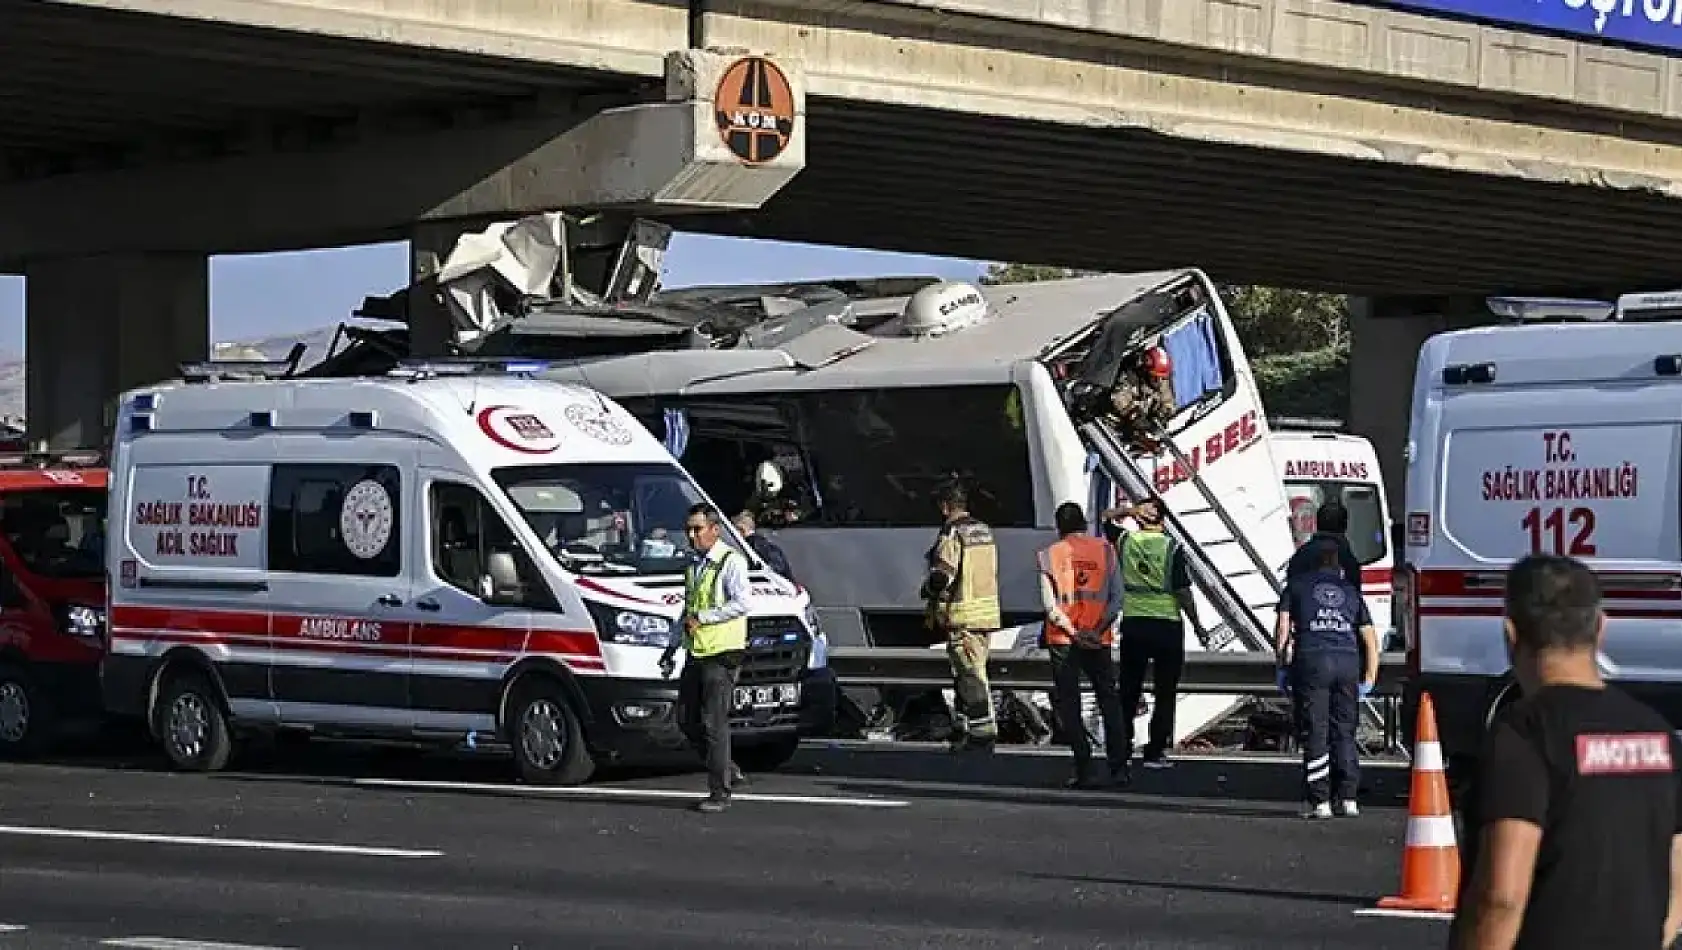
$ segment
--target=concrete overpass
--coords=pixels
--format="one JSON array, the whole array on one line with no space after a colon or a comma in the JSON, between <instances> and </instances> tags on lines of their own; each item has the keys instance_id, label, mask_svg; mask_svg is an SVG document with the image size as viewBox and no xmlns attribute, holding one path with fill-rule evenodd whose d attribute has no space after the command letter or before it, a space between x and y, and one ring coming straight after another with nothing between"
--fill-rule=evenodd
<instances>
[{"instance_id":1,"label":"concrete overpass","mask_svg":"<svg viewBox=\"0 0 1682 950\"><path fill-rule=\"evenodd\" d=\"M1682 222L1682 86L1675 61L1656 53L1334 0L493 0L468 4L446 0L0 0L0 105L7 119L8 182L0 186L0 258L30 273L32 363L94 338L110 339L106 384L142 378L203 343L203 255L414 237L421 256L467 221L580 204L713 212L684 225L717 232L1114 269L1197 263L1227 280L1334 289L1373 297L1372 311L1412 316L1356 336L1384 343L1366 380L1403 373L1402 344L1483 292L1664 285L1678 276L1667 234ZM606 110L650 107L670 97L665 55L692 46L772 52L803 88L802 173L725 196L605 186L597 170L615 156L579 148L578 130ZM89 418L85 408L31 415L37 431L67 435ZM72 392L32 390L32 406L70 405ZM135 329L99 334L114 312ZM87 274L116 277L102 293Z\"/></svg>"}]
</instances>

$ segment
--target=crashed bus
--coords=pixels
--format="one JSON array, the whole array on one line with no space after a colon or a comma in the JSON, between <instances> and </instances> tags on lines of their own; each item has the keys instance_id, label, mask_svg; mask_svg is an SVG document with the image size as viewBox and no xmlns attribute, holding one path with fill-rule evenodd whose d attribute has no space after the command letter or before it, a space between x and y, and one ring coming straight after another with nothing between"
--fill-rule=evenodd
<instances>
[{"instance_id":1,"label":"crashed bus","mask_svg":"<svg viewBox=\"0 0 1682 950\"><path fill-rule=\"evenodd\" d=\"M640 222L591 290L565 271L565 217L544 216L508 226L497 241L463 240L435 291L451 305L462 353L544 359L543 377L580 384L608 395L644 422L727 513L747 509L786 552L832 645L839 647L932 647L918 590L941 518L932 497L936 486L955 477L969 489L973 514L992 526L999 542L1003 629L993 638L996 653L1034 651L1041 617L1034 553L1054 540L1053 511L1062 501L1079 500L1091 515L1147 490L1162 494L1172 512L1170 530L1189 543L1207 644L1188 627L1188 649L1269 650L1281 569L1293 550L1288 498L1277 475L1269 427L1248 362L1213 282L1194 269L987 287L914 277L654 291L664 233ZM1173 370L1157 432L1130 432L1117 407L1138 401L1144 351L1165 349ZM331 356L311 374L358 373L403 349L401 332L357 331L359 345ZM1175 741L1199 732L1234 707L1236 696L1182 696Z\"/></svg>"}]
</instances>

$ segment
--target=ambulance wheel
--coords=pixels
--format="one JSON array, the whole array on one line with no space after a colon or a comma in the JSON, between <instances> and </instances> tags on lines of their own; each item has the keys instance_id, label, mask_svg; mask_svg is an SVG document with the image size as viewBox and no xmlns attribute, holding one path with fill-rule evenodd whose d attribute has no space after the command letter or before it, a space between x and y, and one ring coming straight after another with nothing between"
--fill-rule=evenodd
<instances>
[{"instance_id":1,"label":"ambulance wheel","mask_svg":"<svg viewBox=\"0 0 1682 950\"><path fill-rule=\"evenodd\" d=\"M26 758L41 752L47 744L54 730L53 711L47 699L35 681L21 665L0 664L0 758L13 759Z\"/></svg>"},{"instance_id":2,"label":"ambulance wheel","mask_svg":"<svg viewBox=\"0 0 1682 950\"><path fill-rule=\"evenodd\" d=\"M231 729L217 691L207 676L195 670L181 670L167 673L151 717L160 743L172 766L183 771L217 772L227 765L233 750Z\"/></svg>"},{"instance_id":3,"label":"ambulance wheel","mask_svg":"<svg viewBox=\"0 0 1682 950\"><path fill-rule=\"evenodd\" d=\"M732 758L744 772L753 773L772 772L786 764L799 750L799 736L792 735L772 740L734 747Z\"/></svg>"},{"instance_id":4,"label":"ambulance wheel","mask_svg":"<svg viewBox=\"0 0 1682 950\"><path fill-rule=\"evenodd\" d=\"M587 781L593 774L595 763L586 745L581 722L559 683L545 676L528 676L517 685L510 703L509 736L520 781L537 785L576 785Z\"/></svg>"}]
</instances>

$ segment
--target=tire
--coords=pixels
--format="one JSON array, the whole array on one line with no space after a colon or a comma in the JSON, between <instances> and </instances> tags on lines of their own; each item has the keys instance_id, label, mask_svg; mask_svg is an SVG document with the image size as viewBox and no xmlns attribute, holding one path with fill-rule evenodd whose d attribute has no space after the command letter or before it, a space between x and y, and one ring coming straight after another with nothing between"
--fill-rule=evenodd
<instances>
[{"instance_id":1,"label":"tire","mask_svg":"<svg viewBox=\"0 0 1682 950\"><path fill-rule=\"evenodd\" d=\"M211 772L225 768L232 754L234 745L229 721L218 691L206 675L194 669L167 671L150 716L159 744L172 766L180 771Z\"/></svg>"},{"instance_id":2,"label":"tire","mask_svg":"<svg viewBox=\"0 0 1682 950\"><path fill-rule=\"evenodd\" d=\"M23 759L35 756L46 750L56 732L56 720L51 702L24 666L8 663L0 665L0 759Z\"/></svg>"},{"instance_id":3,"label":"tire","mask_svg":"<svg viewBox=\"0 0 1682 950\"><path fill-rule=\"evenodd\" d=\"M586 744L581 722L560 683L546 676L527 676L517 684L510 700L507 737L513 751L518 778L524 783L538 785L575 785L585 783L594 773L595 763Z\"/></svg>"},{"instance_id":4,"label":"tire","mask_svg":"<svg viewBox=\"0 0 1682 950\"><path fill-rule=\"evenodd\" d=\"M772 772L786 764L799 750L799 738L796 734L767 741L732 747L732 757L735 762L744 772L751 773Z\"/></svg>"}]
</instances>

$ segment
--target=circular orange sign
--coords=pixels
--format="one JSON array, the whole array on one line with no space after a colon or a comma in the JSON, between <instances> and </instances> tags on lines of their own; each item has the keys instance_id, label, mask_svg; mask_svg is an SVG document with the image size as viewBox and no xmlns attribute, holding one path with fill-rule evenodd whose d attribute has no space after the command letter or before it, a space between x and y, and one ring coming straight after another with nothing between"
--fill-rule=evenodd
<instances>
[{"instance_id":1,"label":"circular orange sign","mask_svg":"<svg viewBox=\"0 0 1682 950\"><path fill-rule=\"evenodd\" d=\"M715 98L715 119L724 145L744 164L754 165L772 161L784 151L792 139L795 120L795 105L792 87L783 70L764 57L745 57L731 64L722 75Z\"/></svg>"}]
</instances>

